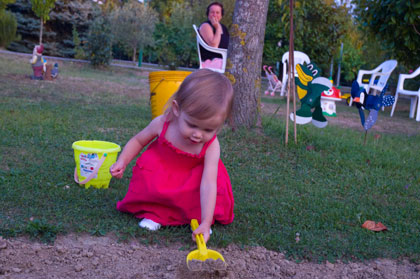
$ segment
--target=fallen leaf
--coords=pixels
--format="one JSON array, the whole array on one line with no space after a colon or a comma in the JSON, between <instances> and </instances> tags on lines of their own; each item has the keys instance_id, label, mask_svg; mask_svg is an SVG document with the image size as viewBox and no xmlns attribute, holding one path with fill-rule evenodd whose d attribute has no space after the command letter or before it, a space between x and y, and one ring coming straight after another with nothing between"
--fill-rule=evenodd
<instances>
[{"instance_id":1,"label":"fallen leaf","mask_svg":"<svg viewBox=\"0 0 420 279\"><path fill-rule=\"evenodd\" d=\"M380 231L387 230L387 227L380 222L376 223L373 221L368 220L363 223L362 228L363 228L374 231Z\"/></svg>"}]
</instances>

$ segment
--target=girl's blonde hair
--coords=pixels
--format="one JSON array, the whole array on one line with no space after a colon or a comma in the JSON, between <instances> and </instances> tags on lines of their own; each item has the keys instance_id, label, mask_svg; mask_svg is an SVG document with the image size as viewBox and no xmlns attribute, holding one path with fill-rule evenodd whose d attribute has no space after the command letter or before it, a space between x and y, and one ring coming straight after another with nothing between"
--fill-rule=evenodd
<instances>
[{"instance_id":1,"label":"girl's blonde hair","mask_svg":"<svg viewBox=\"0 0 420 279\"><path fill-rule=\"evenodd\" d=\"M187 76L182 83L177 91L170 99L167 104L166 114L171 118L173 117L171 108L171 104L174 99L178 103L179 109L190 116L201 120L209 118L219 113L224 113L225 119L229 117L231 112L233 100L233 89L231 84L227 77L222 74L206 69L200 69Z\"/></svg>"}]
</instances>

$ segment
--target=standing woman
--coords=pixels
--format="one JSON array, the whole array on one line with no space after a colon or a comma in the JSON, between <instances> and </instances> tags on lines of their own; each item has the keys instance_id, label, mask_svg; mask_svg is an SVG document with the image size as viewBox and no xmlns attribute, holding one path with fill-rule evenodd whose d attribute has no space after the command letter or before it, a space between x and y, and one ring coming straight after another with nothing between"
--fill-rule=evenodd
<instances>
[{"instance_id":1,"label":"standing woman","mask_svg":"<svg viewBox=\"0 0 420 279\"><path fill-rule=\"evenodd\" d=\"M229 42L229 34L227 29L225 25L220 22L224 13L223 5L218 2L212 2L207 8L206 13L208 20L201 24L199 30L200 35L209 46L219 48L227 49ZM214 59L221 61L222 57L220 54L215 53L208 51L201 46L200 47L201 58L204 64L209 63L215 63Z\"/></svg>"}]
</instances>

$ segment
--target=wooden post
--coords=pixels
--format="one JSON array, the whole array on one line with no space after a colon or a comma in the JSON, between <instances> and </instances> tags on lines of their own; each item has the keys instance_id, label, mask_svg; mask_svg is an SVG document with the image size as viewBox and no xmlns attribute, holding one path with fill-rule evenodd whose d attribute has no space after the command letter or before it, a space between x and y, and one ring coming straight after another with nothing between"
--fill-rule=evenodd
<instances>
[{"instance_id":1,"label":"wooden post","mask_svg":"<svg viewBox=\"0 0 420 279\"><path fill-rule=\"evenodd\" d=\"M290 23L289 46L289 50L288 81L288 92L287 96L286 119L286 123L285 144L288 145L289 119L290 95L293 94L293 106L294 120L295 118L294 125L294 135L295 143L297 143L296 126L296 109L295 92L294 87L295 89L294 74L294 37L293 14L293 0L289 0L290 18Z\"/></svg>"},{"instance_id":2,"label":"wooden post","mask_svg":"<svg viewBox=\"0 0 420 279\"><path fill-rule=\"evenodd\" d=\"M47 62L46 67L46 72L43 73L43 79L45 80L49 80L49 81L53 80L52 75L51 77L52 68L52 64L48 64Z\"/></svg>"},{"instance_id":3,"label":"wooden post","mask_svg":"<svg viewBox=\"0 0 420 279\"><path fill-rule=\"evenodd\" d=\"M295 82L295 76L294 57L294 38L292 38L292 61L292 74L291 85L293 97L293 112L295 121L294 122L294 141L296 145L297 143L297 135L296 116L296 101Z\"/></svg>"},{"instance_id":4,"label":"wooden post","mask_svg":"<svg viewBox=\"0 0 420 279\"><path fill-rule=\"evenodd\" d=\"M286 115L286 124L285 139L285 143L286 147L288 143L288 137L289 119L289 113L290 95L291 81L290 74L290 57L291 59L290 50L290 43L289 46L289 55L288 76L288 80L287 97Z\"/></svg>"}]
</instances>

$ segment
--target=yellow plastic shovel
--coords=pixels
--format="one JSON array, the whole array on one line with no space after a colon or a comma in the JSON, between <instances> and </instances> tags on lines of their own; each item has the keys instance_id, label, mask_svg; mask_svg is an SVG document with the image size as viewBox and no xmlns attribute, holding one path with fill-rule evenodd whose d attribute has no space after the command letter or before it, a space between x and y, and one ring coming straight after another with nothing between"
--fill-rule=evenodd
<instances>
[{"instance_id":1,"label":"yellow plastic shovel","mask_svg":"<svg viewBox=\"0 0 420 279\"><path fill-rule=\"evenodd\" d=\"M194 271L199 271L204 269L203 263L209 269L221 270L225 270L227 265L223 257L219 252L205 248L207 247L202 234L198 234L200 235L196 235L196 241L198 249L193 251L188 254L187 259L187 266L189 270ZM197 219L191 219L191 227L193 231L197 229L199 225Z\"/></svg>"}]
</instances>

